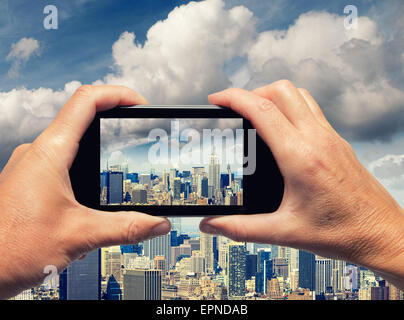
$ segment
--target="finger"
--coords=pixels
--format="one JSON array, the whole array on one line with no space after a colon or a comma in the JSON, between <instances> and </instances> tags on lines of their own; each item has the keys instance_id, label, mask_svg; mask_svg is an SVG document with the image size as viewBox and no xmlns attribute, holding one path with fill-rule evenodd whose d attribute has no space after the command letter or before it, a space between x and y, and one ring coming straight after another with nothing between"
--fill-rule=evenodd
<instances>
[{"instance_id":1,"label":"finger","mask_svg":"<svg viewBox=\"0 0 404 320\"><path fill-rule=\"evenodd\" d=\"M137 212L104 212L83 207L80 211L79 216L81 217L70 223L71 227L68 232L73 236L73 246L77 248L86 248L86 251L100 247L128 244L134 244L155 237L166 234L171 230L171 225L168 219L149 215Z\"/></svg>"},{"instance_id":2,"label":"finger","mask_svg":"<svg viewBox=\"0 0 404 320\"><path fill-rule=\"evenodd\" d=\"M274 213L266 214L244 215L240 215L216 217L203 219L200 223L200 230L205 233L222 235L236 241L243 242L243 241L278 244L283 245L288 237L290 224L286 223L284 216L279 211Z\"/></svg>"},{"instance_id":3,"label":"finger","mask_svg":"<svg viewBox=\"0 0 404 320\"><path fill-rule=\"evenodd\" d=\"M294 85L289 80L280 80L267 86L256 89L252 92L256 94L273 101L275 104L296 128L302 128L313 122L315 120L313 115L305 100Z\"/></svg>"},{"instance_id":4,"label":"finger","mask_svg":"<svg viewBox=\"0 0 404 320\"><path fill-rule=\"evenodd\" d=\"M297 132L293 126L279 110L275 104L271 101L246 90L233 88L225 90L221 92L213 94L209 96L209 102L214 105L227 106L244 117L249 120L256 129L258 133L270 148L277 160L279 160L285 152L285 146L287 142L296 138Z\"/></svg>"},{"instance_id":5,"label":"finger","mask_svg":"<svg viewBox=\"0 0 404 320\"><path fill-rule=\"evenodd\" d=\"M14 150L8 161L6 165L2 171L2 175L7 175L14 167L24 155L29 148L31 144L24 144L17 146Z\"/></svg>"},{"instance_id":6,"label":"finger","mask_svg":"<svg viewBox=\"0 0 404 320\"><path fill-rule=\"evenodd\" d=\"M324 114L318 104L307 90L303 88L298 88L298 90L305 100L311 111L318 122L324 127L328 129L333 129L332 127L326 118Z\"/></svg>"},{"instance_id":7,"label":"finger","mask_svg":"<svg viewBox=\"0 0 404 320\"><path fill-rule=\"evenodd\" d=\"M49 127L39 136L36 142L45 152L53 157L69 168L76 154L79 142L88 127L94 118L96 112L110 109L118 105L124 105L147 104L147 101L141 96L129 88L120 86L81 86L73 95L61 110Z\"/></svg>"}]
</instances>

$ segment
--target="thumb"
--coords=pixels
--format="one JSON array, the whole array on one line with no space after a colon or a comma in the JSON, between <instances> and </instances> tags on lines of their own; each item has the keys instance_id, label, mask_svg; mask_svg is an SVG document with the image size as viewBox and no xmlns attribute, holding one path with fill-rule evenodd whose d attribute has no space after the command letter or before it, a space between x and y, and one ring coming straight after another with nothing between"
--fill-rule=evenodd
<instances>
[{"instance_id":1,"label":"thumb","mask_svg":"<svg viewBox=\"0 0 404 320\"><path fill-rule=\"evenodd\" d=\"M70 232L75 235L72 245L80 251L88 251L96 248L108 246L128 244L135 244L142 241L166 234L171 230L171 224L167 218L153 216L137 212L105 212L83 207L84 215L82 211L79 218Z\"/></svg>"},{"instance_id":2,"label":"thumb","mask_svg":"<svg viewBox=\"0 0 404 320\"><path fill-rule=\"evenodd\" d=\"M205 233L216 234L224 236L236 241L243 242L252 242L278 244L282 244L286 241L289 228L280 212L273 213L248 215L239 215L215 217L204 218L200 223L200 230Z\"/></svg>"}]
</instances>

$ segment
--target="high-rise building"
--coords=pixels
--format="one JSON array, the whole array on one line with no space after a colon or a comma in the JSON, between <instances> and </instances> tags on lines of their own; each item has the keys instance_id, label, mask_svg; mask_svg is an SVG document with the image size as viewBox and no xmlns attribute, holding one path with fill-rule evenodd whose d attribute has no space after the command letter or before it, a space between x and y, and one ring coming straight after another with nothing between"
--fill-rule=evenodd
<instances>
[{"instance_id":1,"label":"high-rise building","mask_svg":"<svg viewBox=\"0 0 404 320\"><path fill-rule=\"evenodd\" d=\"M123 178L124 180L128 179L127 177L129 169L128 168L128 163L126 159L121 165L121 170L123 173Z\"/></svg>"},{"instance_id":2,"label":"high-rise building","mask_svg":"<svg viewBox=\"0 0 404 320\"><path fill-rule=\"evenodd\" d=\"M289 273L289 266L288 262L286 258L274 258L273 260L272 258L273 266L273 273L275 276L282 277L286 280L289 276L288 271Z\"/></svg>"},{"instance_id":3,"label":"high-rise building","mask_svg":"<svg viewBox=\"0 0 404 320\"><path fill-rule=\"evenodd\" d=\"M389 289L389 300L403 300L403 291L401 290L397 287L390 283L386 283L386 285Z\"/></svg>"},{"instance_id":4,"label":"high-rise building","mask_svg":"<svg viewBox=\"0 0 404 320\"><path fill-rule=\"evenodd\" d=\"M200 249L201 253L205 259L205 272L209 274L213 274L214 272L214 256L213 239L213 235L201 232L200 233Z\"/></svg>"},{"instance_id":5,"label":"high-rise building","mask_svg":"<svg viewBox=\"0 0 404 320\"><path fill-rule=\"evenodd\" d=\"M121 172L116 172L111 171L107 173L109 174L108 175L107 184L108 182L107 191L107 204L118 204L118 205L122 204L123 198L123 173Z\"/></svg>"},{"instance_id":6,"label":"high-rise building","mask_svg":"<svg viewBox=\"0 0 404 320\"><path fill-rule=\"evenodd\" d=\"M228 185L229 188L233 188L233 185L232 180L233 182L231 171L230 164L228 164L227 167L227 173L229 178Z\"/></svg>"},{"instance_id":7,"label":"high-rise building","mask_svg":"<svg viewBox=\"0 0 404 320\"><path fill-rule=\"evenodd\" d=\"M67 300L99 300L101 291L101 253L99 248L87 254L86 258L74 262L68 266L66 274L66 293Z\"/></svg>"},{"instance_id":8,"label":"high-rise building","mask_svg":"<svg viewBox=\"0 0 404 320\"><path fill-rule=\"evenodd\" d=\"M263 268L258 279L261 279L262 283L263 284L259 284L259 290L261 290L256 292L259 292L264 293L268 293L268 288L267 286L269 281L275 276L274 269L274 263L272 259L268 259L270 260L264 260L263 263Z\"/></svg>"},{"instance_id":9,"label":"high-rise building","mask_svg":"<svg viewBox=\"0 0 404 320\"><path fill-rule=\"evenodd\" d=\"M128 269L123 272L123 281L124 291L123 300L161 300L161 271L157 270L146 270L138 269L132 270Z\"/></svg>"},{"instance_id":10,"label":"high-rise building","mask_svg":"<svg viewBox=\"0 0 404 320\"><path fill-rule=\"evenodd\" d=\"M333 289L334 292L343 292L345 289L346 282L345 280L346 262L341 260L332 260L332 268L331 281L331 285ZM350 286L350 291L352 288L352 282L348 285ZM356 274L355 281L356 279L356 283L358 278Z\"/></svg>"},{"instance_id":11,"label":"high-rise building","mask_svg":"<svg viewBox=\"0 0 404 320\"><path fill-rule=\"evenodd\" d=\"M386 284L385 280L381 280L383 281L379 281L379 286L375 287L371 287L371 300L389 300L389 288Z\"/></svg>"},{"instance_id":12,"label":"high-rise building","mask_svg":"<svg viewBox=\"0 0 404 320\"><path fill-rule=\"evenodd\" d=\"M143 189L136 189L132 191L132 202L135 204L147 204L147 191Z\"/></svg>"},{"instance_id":13,"label":"high-rise building","mask_svg":"<svg viewBox=\"0 0 404 320\"><path fill-rule=\"evenodd\" d=\"M208 178L204 177L201 180L201 197L208 198L209 194L208 193Z\"/></svg>"},{"instance_id":14,"label":"high-rise building","mask_svg":"<svg viewBox=\"0 0 404 320\"><path fill-rule=\"evenodd\" d=\"M151 174L140 174L139 177L139 183L144 186L145 185L147 185L149 188L151 185Z\"/></svg>"},{"instance_id":15,"label":"high-rise building","mask_svg":"<svg viewBox=\"0 0 404 320\"><path fill-rule=\"evenodd\" d=\"M148 257L152 260L157 256L164 256L166 262L172 261L171 260L171 250L170 243L171 238L170 233L166 235L161 236L151 239L147 240L143 242L143 255ZM166 271L168 271L169 265L169 263L166 263Z\"/></svg>"},{"instance_id":16,"label":"high-rise building","mask_svg":"<svg viewBox=\"0 0 404 320\"><path fill-rule=\"evenodd\" d=\"M171 170L170 168L169 181L169 187L172 191L174 188L174 183L175 179L177 176L177 169L173 168Z\"/></svg>"},{"instance_id":17,"label":"high-rise building","mask_svg":"<svg viewBox=\"0 0 404 320\"><path fill-rule=\"evenodd\" d=\"M122 280L121 269L121 248L118 246L112 246L108 248L109 250L105 252L105 272L107 276L114 275L115 280L119 282L123 281Z\"/></svg>"},{"instance_id":18,"label":"high-rise building","mask_svg":"<svg viewBox=\"0 0 404 320\"><path fill-rule=\"evenodd\" d=\"M169 188L169 174L164 170L163 174L162 175L162 183L165 191L167 191Z\"/></svg>"},{"instance_id":19,"label":"high-rise building","mask_svg":"<svg viewBox=\"0 0 404 320\"><path fill-rule=\"evenodd\" d=\"M299 252L299 287L305 289L309 289L314 292L315 288L316 280L315 282L316 270L315 255L311 253L301 250Z\"/></svg>"},{"instance_id":20,"label":"high-rise building","mask_svg":"<svg viewBox=\"0 0 404 320\"><path fill-rule=\"evenodd\" d=\"M194 251L192 252L191 261L191 272L194 273L204 273L205 271L205 258L203 254L199 251Z\"/></svg>"},{"instance_id":21,"label":"high-rise building","mask_svg":"<svg viewBox=\"0 0 404 320\"><path fill-rule=\"evenodd\" d=\"M215 197L218 192L217 192L220 188L220 165L219 158L213 151L210 158L209 170L208 185L213 187Z\"/></svg>"},{"instance_id":22,"label":"high-rise building","mask_svg":"<svg viewBox=\"0 0 404 320\"><path fill-rule=\"evenodd\" d=\"M245 244L240 242L230 242L227 246L227 280L228 296L245 296L246 265L246 253Z\"/></svg>"},{"instance_id":23,"label":"high-rise building","mask_svg":"<svg viewBox=\"0 0 404 320\"><path fill-rule=\"evenodd\" d=\"M179 200L181 197L181 179L178 177L177 177L175 178L174 179L173 189L174 193L174 199Z\"/></svg>"},{"instance_id":24,"label":"high-rise building","mask_svg":"<svg viewBox=\"0 0 404 320\"><path fill-rule=\"evenodd\" d=\"M221 173L220 176L220 188L223 189L229 186L231 184L228 182L236 180L234 178L234 173L231 173L230 177L228 173Z\"/></svg>"},{"instance_id":25,"label":"high-rise building","mask_svg":"<svg viewBox=\"0 0 404 320\"><path fill-rule=\"evenodd\" d=\"M331 276L332 278L332 259L325 258L318 256L317 255L315 260L316 266L316 285L315 287L316 295L320 295L326 293L328 287L332 287Z\"/></svg>"},{"instance_id":26,"label":"high-rise building","mask_svg":"<svg viewBox=\"0 0 404 320\"><path fill-rule=\"evenodd\" d=\"M223 236L218 236L217 242L218 254L218 267L226 273L227 261L227 244L229 241L229 239Z\"/></svg>"}]
</instances>

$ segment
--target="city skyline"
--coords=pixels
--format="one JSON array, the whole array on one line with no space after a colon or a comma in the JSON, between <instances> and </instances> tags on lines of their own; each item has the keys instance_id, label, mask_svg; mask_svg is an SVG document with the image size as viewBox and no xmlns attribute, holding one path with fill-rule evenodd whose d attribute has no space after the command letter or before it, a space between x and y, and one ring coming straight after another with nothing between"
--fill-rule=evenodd
<instances>
[{"instance_id":1,"label":"city skyline","mask_svg":"<svg viewBox=\"0 0 404 320\"><path fill-rule=\"evenodd\" d=\"M368 269L340 260L322 257L306 251L283 246L245 242L236 242L223 236L200 233L198 237L190 237L186 232L181 231L183 218L170 218L173 228L169 234L144 241L138 244L106 247L95 251L82 260L78 261L61 274L58 289L50 289L46 291L42 286L25 291L15 298L24 299L76 299L81 300L94 299L111 300L234 300L403 300L403 292L396 287ZM82 286L86 286L80 291L76 291Z\"/></svg>"}]
</instances>

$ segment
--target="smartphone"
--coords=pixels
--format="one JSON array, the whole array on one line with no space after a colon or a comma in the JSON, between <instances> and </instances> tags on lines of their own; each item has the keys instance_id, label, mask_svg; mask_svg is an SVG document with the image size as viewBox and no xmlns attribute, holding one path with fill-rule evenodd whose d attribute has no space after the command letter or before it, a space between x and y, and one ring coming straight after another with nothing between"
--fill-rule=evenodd
<instances>
[{"instance_id":1,"label":"smartphone","mask_svg":"<svg viewBox=\"0 0 404 320\"><path fill-rule=\"evenodd\" d=\"M156 105L136 105L138 106L119 107L103 112L99 112L81 140L78 153L70 171L73 190L78 201L82 204L95 209L107 211L137 211L160 216L205 216L235 214L267 213L276 211L282 200L284 189L284 182L276 162L269 148L257 134L250 122L228 108L209 105L205 106L181 105L174 106Z\"/></svg>"}]
</instances>

